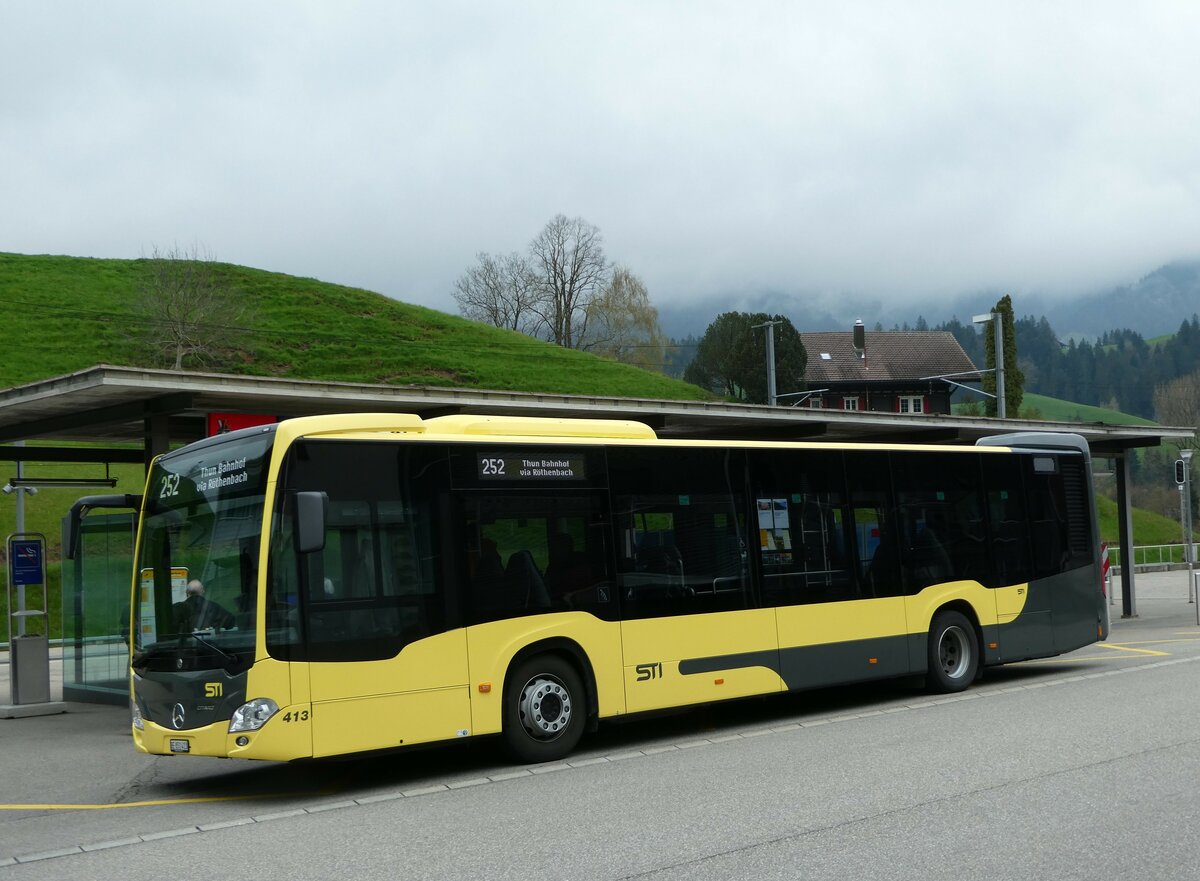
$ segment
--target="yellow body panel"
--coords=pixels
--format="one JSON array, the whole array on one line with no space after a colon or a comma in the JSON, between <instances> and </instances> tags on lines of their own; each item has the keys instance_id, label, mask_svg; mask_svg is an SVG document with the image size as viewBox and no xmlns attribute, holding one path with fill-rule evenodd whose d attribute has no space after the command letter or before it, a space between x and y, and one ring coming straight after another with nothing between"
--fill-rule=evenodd
<instances>
[{"instance_id":1,"label":"yellow body panel","mask_svg":"<svg viewBox=\"0 0 1200 881\"><path fill-rule=\"evenodd\" d=\"M313 756L320 756L379 749L462 736L471 731L467 673L465 630L457 629L407 645L396 657L379 661L339 662L312 662L307 665L312 708Z\"/></svg>"},{"instance_id":2,"label":"yellow body panel","mask_svg":"<svg viewBox=\"0 0 1200 881\"><path fill-rule=\"evenodd\" d=\"M247 673L247 700L266 697L272 699L281 707L294 703L307 702L309 698L306 690L298 694L293 693L292 681L295 665L271 658L267 658L256 662Z\"/></svg>"},{"instance_id":3,"label":"yellow body panel","mask_svg":"<svg viewBox=\"0 0 1200 881\"><path fill-rule=\"evenodd\" d=\"M994 591L972 581L958 581L927 587L918 594L904 598L908 629L913 634L928 632L936 610L950 602L963 599L970 604L980 625L985 626L996 624L996 602L993 595Z\"/></svg>"},{"instance_id":4,"label":"yellow body panel","mask_svg":"<svg viewBox=\"0 0 1200 881\"><path fill-rule=\"evenodd\" d=\"M467 632L468 667L470 672L473 733L480 734L498 733L502 726L502 704L505 674L514 656L523 648L546 639L565 639L578 645L590 661L595 676L600 716L621 715L625 710L621 673L620 625L581 612L565 612L529 618L493 622L472 627ZM490 683L490 690L485 693L478 690L481 683Z\"/></svg>"},{"instance_id":5,"label":"yellow body panel","mask_svg":"<svg viewBox=\"0 0 1200 881\"><path fill-rule=\"evenodd\" d=\"M679 661L716 658L777 650L774 609L755 609L679 617L623 621L621 625L626 703L629 712L634 712L780 691L785 686L776 671L766 666L748 665L746 660L731 660L729 668L714 668L712 672L682 674Z\"/></svg>"},{"instance_id":6,"label":"yellow body panel","mask_svg":"<svg viewBox=\"0 0 1200 881\"><path fill-rule=\"evenodd\" d=\"M890 636L901 636L907 633L904 597L885 598L780 607L777 611L779 646L785 648L817 645Z\"/></svg>"},{"instance_id":7,"label":"yellow body panel","mask_svg":"<svg viewBox=\"0 0 1200 881\"><path fill-rule=\"evenodd\" d=\"M1028 596L1028 584L992 589L995 599L997 623L1006 624L1018 618L1025 606Z\"/></svg>"},{"instance_id":8,"label":"yellow body panel","mask_svg":"<svg viewBox=\"0 0 1200 881\"><path fill-rule=\"evenodd\" d=\"M318 757L381 749L467 736L471 733L469 723L470 711L468 689L464 686L404 693L393 693L353 699L327 701L313 704L313 756Z\"/></svg>"}]
</instances>

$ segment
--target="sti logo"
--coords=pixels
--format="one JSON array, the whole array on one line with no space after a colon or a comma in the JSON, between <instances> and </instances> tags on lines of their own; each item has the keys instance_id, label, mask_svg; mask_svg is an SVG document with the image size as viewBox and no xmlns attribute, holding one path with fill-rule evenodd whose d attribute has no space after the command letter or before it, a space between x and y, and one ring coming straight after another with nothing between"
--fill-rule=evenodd
<instances>
[{"instance_id":1,"label":"sti logo","mask_svg":"<svg viewBox=\"0 0 1200 881\"><path fill-rule=\"evenodd\" d=\"M204 685L204 693L206 698L217 698L223 696L223 683L219 682L206 682Z\"/></svg>"},{"instance_id":2,"label":"sti logo","mask_svg":"<svg viewBox=\"0 0 1200 881\"><path fill-rule=\"evenodd\" d=\"M653 663L641 664L634 667L637 676L636 681L643 682L661 678L663 674L661 661Z\"/></svg>"}]
</instances>

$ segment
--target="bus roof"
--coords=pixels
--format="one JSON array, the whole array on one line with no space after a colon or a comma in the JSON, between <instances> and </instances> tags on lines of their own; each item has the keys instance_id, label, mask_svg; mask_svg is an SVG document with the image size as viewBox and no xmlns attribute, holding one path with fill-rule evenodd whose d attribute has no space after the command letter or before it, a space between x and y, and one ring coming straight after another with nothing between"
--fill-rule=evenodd
<instances>
[{"instance_id":1,"label":"bus roof","mask_svg":"<svg viewBox=\"0 0 1200 881\"><path fill-rule=\"evenodd\" d=\"M279 438L285 445L298 438L336 437L346 439L377 439L385 435L393 439L398 435L455 440L499 441L505 439L532 441L643 443L654 440L665 446L771 448L786 445L800 445L826 449L906 449L910 450L999 452L1032 449L1067 449L1087 452L1086 440L1076 434L1027 432L981 439L976 446L897 443L864 443L793 440L788 441L660 439L650 425L630 420L583 419L490 415L452 415L424 419L412 414L355 413L302 417L278 423Z\"/></svg>"}]
</instances>

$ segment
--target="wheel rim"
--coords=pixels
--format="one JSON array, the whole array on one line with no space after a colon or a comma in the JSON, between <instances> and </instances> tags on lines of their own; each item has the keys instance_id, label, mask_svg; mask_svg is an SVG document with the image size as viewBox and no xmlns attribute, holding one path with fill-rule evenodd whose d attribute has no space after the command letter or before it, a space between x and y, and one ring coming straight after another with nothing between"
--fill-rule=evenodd
<instances>
[{"instance_id":1,"label":"wheel rim","mask_svg":"<svg viewBox=\"0 0 1200 881\"><path fill-rule=\"evenodd\" d=\"M572 700L569 692L561 680L548 674L538 674L526 683L520 693L518 708L521 723L525 731L538 740L553 740L560 736L569 726L572 715Z\"/></svg>"},{"instance_id":2,"label":"wheel rim","mask_svg":"<svg viewBox=\"0 0 1200 881\"><path fill-rule=\"evenodd\" d=\"M938 652L941 669L949 679L959 679L964 675L970 663L971 655L970 643L965 632L958 626L950 626L943 631L939 641Z\"/></svg>"}]
</instances>

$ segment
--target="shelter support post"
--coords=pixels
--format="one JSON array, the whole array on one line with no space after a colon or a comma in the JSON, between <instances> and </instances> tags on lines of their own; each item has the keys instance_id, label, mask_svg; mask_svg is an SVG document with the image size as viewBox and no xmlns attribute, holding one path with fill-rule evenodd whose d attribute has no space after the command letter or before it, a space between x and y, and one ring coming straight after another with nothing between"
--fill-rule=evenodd
<instances>
[{"instance_id":1,"label":"shelter support post","mask_svg":"<svg viewBox=\"0 0 1200 881\"><path fill-rule=\"evenodd\" d=\"M1122 551L1121 566L1122 600L1122 618L1137 617L1134 587L1134 550L1132 520L1132 508L1129 495L1130 479L1130 456L1133 451L1123 451L1114 457L1114 466L1117 490L1117 513L1119 529L1119 540Z\"/></svg>"},{"instance_id":2,"label":"shelter support post","mask_svg":"<svg viewBox=\"0 0 1200 881\"><path fill-rule=\"evenodd\" d=\"M170 443L168 427L168 416L163 412L162 414L148 414L144 420L144 463L147 474L153 458L168 451Z\"/></svg>"}]
</instances>

